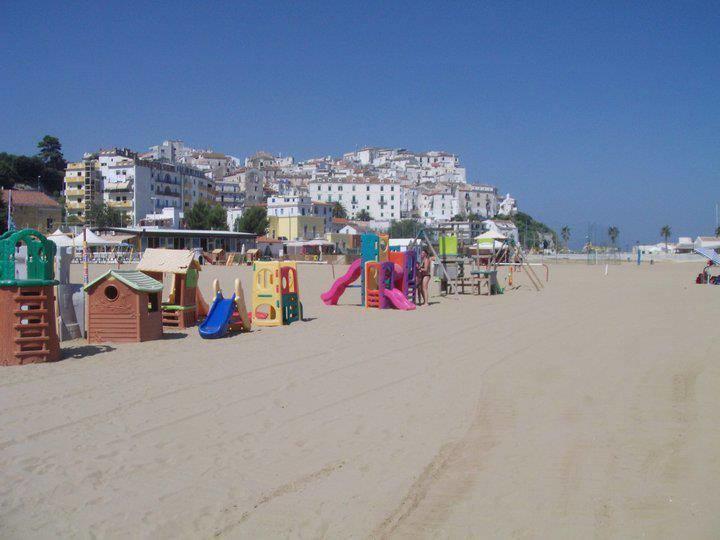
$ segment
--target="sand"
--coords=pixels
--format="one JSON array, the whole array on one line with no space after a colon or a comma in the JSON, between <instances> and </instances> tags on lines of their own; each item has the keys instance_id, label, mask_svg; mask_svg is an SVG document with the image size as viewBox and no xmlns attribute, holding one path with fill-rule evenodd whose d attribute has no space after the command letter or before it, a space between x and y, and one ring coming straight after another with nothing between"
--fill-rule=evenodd
<instances>
[{"instance_id":1,"label":"sand","mask_svg":"<svg viewBox=\"0 0 720 540\"><path fill-rule=\"evenodd\" d=\"M436 299L435 305L412 312L366 310L355 306L357 291L349 291L345 306L325 307L317 296L331 284L331 267L301 266L301 295L309 321L211 341L201 340L195 329L153 343L100 346L66 342L63 362L0 369L0 536L4 538L98 537L111 538L205 538L216 537L367 538L548 538L712 538L720 532L720 337L720 288L692 284L701 264L612 265L606 277L601 266L554 265L548 287L539 294L524 286L503 296ZM240 273L249 298L249 270L204 267L200 283L208 296L212 277L219 277L226 291Z\"/></svg>"}]
</instances>

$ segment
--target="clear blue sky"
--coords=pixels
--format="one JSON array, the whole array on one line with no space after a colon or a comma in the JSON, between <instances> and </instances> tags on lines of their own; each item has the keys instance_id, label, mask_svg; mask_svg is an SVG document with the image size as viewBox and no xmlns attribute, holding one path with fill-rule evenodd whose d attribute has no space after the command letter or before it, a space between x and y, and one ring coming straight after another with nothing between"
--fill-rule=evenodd
<instances>
[{"instance_id":1,"label":"clear blue sky","mask_svg":"<svg viewBox=\"0 0 720 540\"><path fill-rule=\"evenodd\" d=\"M490 3L319 3L113 3L4 2L0 22L0 124L0 150L33 154L37 140L47 133L59 136L70 160L98 147L127 146L140 150L170 137L243 157L259 149L292 154L299 158L339 153L364 145L402 146L417 150L444 149L460 154L471 181L493 183L517 196L522 209L556 227L570 223L575 236L584 235L587 221L620 227L622 244L658 240L660 226L670 224L675 234L709 234L714 228L714 202L720 200L720 5L716 2L591 2L504 2Z\"/></svg>"}]
</instances>

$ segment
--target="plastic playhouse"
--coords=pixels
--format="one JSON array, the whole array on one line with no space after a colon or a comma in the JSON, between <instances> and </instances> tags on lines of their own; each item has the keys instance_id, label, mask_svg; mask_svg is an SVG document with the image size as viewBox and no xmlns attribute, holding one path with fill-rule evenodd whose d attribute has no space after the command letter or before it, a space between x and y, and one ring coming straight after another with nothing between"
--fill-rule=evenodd
<instances>
[{"instance_id":1,"label":"plastic playhouse","mask_svg":"<svg viewBox=\"0 0 720 540\"><path fill-rule=\"evenodd\" d=\"M88 316L87 339L89 343L118 342L140 342L161 339L163 335L163 323L160 299L163 289L163 283L137 270L110 270L85 286Z\"/></svg>"},{"instance_id":2,"label":"plastic playhouse","mask_svg":"<svg viewBox=\"0 0 720 540\"><path fill-rule=\"evenodd\" d=\"M348 287L352 287L354 282L360 277L361 304L369 308L411 310L415 309L415 301L417 290L417 256L414 250L402 252L389 251L389 236L369 233L361 236L361 258L353 262L345 275L336 280L328 291L320 296L326 305L335 305Z\"/></svg>"},{"instance_id":3,"label":"plastic playhouse","mask_svg":"<svg viewBox=\"0 0 720 540\"><path fill-rule=\"evenodd\" d=\"M15 365L59 360L60 354L55 315L55 301L54 288L57 282L54 278L54 259L56 246L36 230L26 229L18 231L11 230L0 236L0 309L4 315L0 319L0 365Z\"/></svg>"},{"instance_id":4,"label":"plastic playhouse","mask_svg":"<svg viewBox=\"0 0 720 540\"><path fill-rule=\"evenodd\" d=\"M279 326L301 320L303 315L302 306L299 297L299 284L296 263L292 262L266 261L268 262L255 261L253 266L252 318L256 326Z\"/></svg>"},{"instance_id":5,"label":"plastic playhouse","mask_svg":"<svg viewBox=\"0 0 720 540\"><path fill-rule=\"evenodd\" d=\"M165 275L170 274L172 283L168 299L162 302L162 320L165 327L184 329L196 325L199 321L203 307L205 303L197 285L201 267L190 250L179 250L152 248L147 248L144 253L141 262L137 265L136 269L162 283Z\"/></svg>"}]
</instances>

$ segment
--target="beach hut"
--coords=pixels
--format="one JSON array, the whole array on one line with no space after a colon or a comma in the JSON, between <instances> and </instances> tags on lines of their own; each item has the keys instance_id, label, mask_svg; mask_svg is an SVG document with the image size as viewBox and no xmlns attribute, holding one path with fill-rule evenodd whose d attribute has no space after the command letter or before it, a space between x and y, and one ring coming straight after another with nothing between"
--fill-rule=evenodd
<instances>
[{"instance_id":1,"label":"beach hut","mask_svg":"<svg viewBox=\"0 0 720 540\"><path fill-rule=\"evenodd\" d=\"M163 288L162 283L137 270L110 270L93 281L86 286L88 317L87 340L91 343L114 342L140 342L163 338L163 328L160 298Z\"/></svg>"},{"instance_id":2,"label":"beach hut","mask_svg":"<svg viewBox=\"0 0 720 540\"><path fill-rule=\"evenodd\" d=\"M149 248L144 251L143 257L136 269L163 283L166 274L171 276L172 282L168 299L162 303L162 318L164 326L178 328L188 328L198 323L198 314L197 305L201 298L197 285L201 267L194 256L194 252L189 250L178 250L155 248Z\"/></svg>"}]
</instances>

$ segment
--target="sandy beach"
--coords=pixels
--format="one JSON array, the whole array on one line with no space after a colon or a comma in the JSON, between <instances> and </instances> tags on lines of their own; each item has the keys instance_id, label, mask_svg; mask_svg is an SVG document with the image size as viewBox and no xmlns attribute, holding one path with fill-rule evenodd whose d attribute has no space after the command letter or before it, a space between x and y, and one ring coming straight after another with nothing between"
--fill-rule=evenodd
<instances>
[{"instance_id":1,"label":"sandy beach","mask_svg":"<svg viewBox=\"0 0 720 540\"><path fill-rule=\"evenodd\" d=\"M307 321L286 327L263 329L214 341L201 340L195 328L149 343L99 346L79 342L63 343L63 362L2 368L0 382L0 536L4 538L266 538L589 538L716 538L720 529L720 336L720 288L692 284L701 264L612 265L606 277L601 266L554 264L546 290L536 294L527 284L500 297L433 298L434 305L411 312L367 310L357 306L358 290L350 290L337 307L323 306L318 296L332 284L331 266L300 266L300 285ZM200 277L207 298L216 276L227 291L239 274L249 299L251 271L246 268L204 267Z\"/></svg>"}]
</instances>

